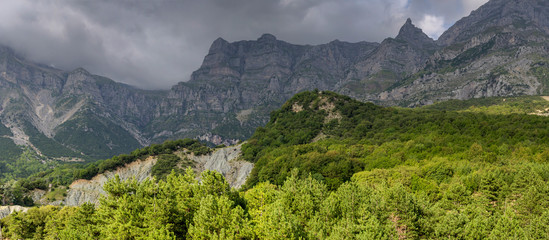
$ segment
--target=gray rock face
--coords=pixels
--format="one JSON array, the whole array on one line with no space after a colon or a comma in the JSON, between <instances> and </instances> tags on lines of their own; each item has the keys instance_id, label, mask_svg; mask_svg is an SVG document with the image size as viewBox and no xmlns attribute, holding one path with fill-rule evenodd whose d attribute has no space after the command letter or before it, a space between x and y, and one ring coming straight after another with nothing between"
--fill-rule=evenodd
<instances>
[{"instance_id":1,"label":"gray rock face","mask_svg":"<svg viewBox=\"0 0 549 240\"><path fill-rule=\"evenodd\" d=\"M237 145L216 150L214 153L202 156L192 156L191 158L195 163L195 168L200 172L206 170L210 170L220 172L226 179L230 186L237 189L244 185L248 175L249 175L254 165L249 162L237 160L241 153L241 145Z\"/></svg>"},{"instance_id":2,"label":"gray rock face","mask_svg":"<svg viewBox=\"0 0 549 240\"><path fill-rule=\"evenodd\" d=\"M549 6L545 0L492 0L471 13L470 15L462 19L457 22L440 36L438 43L445 46L466 41L490 29L505 28L522 28L528 26L528 28L540 30L546 34L549 34Z\"/></svg>"},{"instance_id":3,"label":"gray rock face","mask_svg":"<svg viewBox=\"0 0 549 240\"><path fill-rule=\"evenodd\" d=\"M409 17L405 24L401 28L398 35L395 39L407 42L410 45L416 48L424 50L431 50L436 49L436 44L434 40L429 37L420 29L413 25L412 21Z\"/></svg>"},{"instance_id":4,"label":"gray rock face","mask_svg":"<svg viewBox=\"0 0 549 240\"><path fill-rule=\"evenodd\" d=\"M265 34L255 41L242 41L230 43L220 38L214 41L200 69L193 73L189 82L182 82L172 88L162 106L162 118L176 118L175 129L166 130L161 121L153 121L150 128L157 132L168 130L168 137L180 136L193 133L200 136L210 133L227 139L244 139L252 135L250 130L267 122L269 112L277 108L285 101L298 92L315 88L333 90L345 76L346 70L355 62L371 53L378 44L374 43L348 43L337 41L317 46L308 46L294 45L278 40L270 34ZM251 116L245 119L238 119L235 113L251 110ZM201 119L201 121L187 121L188 118Z\"/></svg>"},{"instance_id":5,"label":"gray rock face","mask_svg":"<svg viewBox=\"0 0 549 240\"><path fill-rule=\"evenodd\" d=\"M88 202L98 205L100 196L106 194L102 187L108 180L114 178L117 174L121 180L126 180L134 178L139 182L151 177L152 169L157 162L157 158L149 157L148 159L131 163L114 171L110 171L100 174L89 180L77 180L70 185L66 198L62 203L68 206L78 206ZM247 177L253 168L253 164L248 162L241 161L237 160L241 153L240 145L215 150L212 154L200 156L187 155L193 162L193 169L199 173L205 170L212 170L217 171L224 175L231 187L240 188L245 182Z\"/></svg>"},{"instance_id":6,"label":"gray rock face","mask_svg":"<svg viewBox=\"0 0 549 240\"><path fill-rule=\"evenodd\" d=\"M418 28L413 25L409 18L400 30L396 38L390 38L386 39L374 50L370 56L359 61L351 67L349 73L345 77L345 82L335 88L334 90L359 99L366 100L377 100L376 94L386 89L399 82L408 75L424 68L428 59L438 48L434 41L425 34Z\"/></svg>"},{"instance_id":7,"label":"gray rock face","mask_svg":"<svg viewBox=\"0 0 549 240\"><path fill-rule=\"evenodd\" d=\"M139 181L143 181L147 178L151 177L152 168L158 159L150 158L143 161L136 161L114 171L110 171L100 174L89 180L78 180L74 182L69 186L69 190L67 191L67 195L64 201L64 205L71 206L78 206L87 202L95 204L99 204L99 196L106 194L102 187L108 180L114 178L117 174L121 180L128 180L134 178Z\"/></svg>"},{"instance_id":8,"label":"gray rock face","mask_svg":"<svg viewBox=\"0 0 549 240\"><path fill-rule=\"evenodd\" d=\"M27 212L29 208L16 205L14 206L0 206L0 219L7 217L10 214L17 211L18 212Z\"/></svg>"},{"instance_id":9,"label":"gray rock face","mask_svg":"<svg viewBox=\"0 0 549 240\"><path fill-rule=\"evenodd\" d=\"M410 76L401 83L378 95L377 101L388 105L395 104L406 106L417 106L449 99L464 99L497 96L527 95L546 94L549 86L545 76L549 68L545 63L549 61L548 44L549 36L547 30L549 23L547 16L549 9L545 1L523 0L506 1L492 0L468 16L459 21L439 38L437 43L443 47L430 56L427 64L422 71Z\"/></svg>"}]
</instances>

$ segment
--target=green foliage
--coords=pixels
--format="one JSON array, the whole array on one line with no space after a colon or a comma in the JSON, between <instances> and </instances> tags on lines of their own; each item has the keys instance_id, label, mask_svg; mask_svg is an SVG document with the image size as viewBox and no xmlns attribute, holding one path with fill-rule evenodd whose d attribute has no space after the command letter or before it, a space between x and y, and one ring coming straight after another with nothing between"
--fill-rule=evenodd
<instances>
[{"instance_id":1,"label":"green foliage","mask_svg":"<svg viewBox=\"0 0 549 240\"><path fill-rule=\"evenodd\" d=\"M58 130L54 138L57 141L75 149L79 149L85 155L93 159L102 159L111 157L124 152L129 152L141 145L131 135L131 134L121 127L113 123L106 119L99 117L90 110L86 110L77 114L70 120L57 127Z\"/></svg>"},{"instance_id":2,"label":"green foliage","mask_svg":"<svg viewBox=\"0 0 549 240\"><path fill-rule=\"evenodd\" d=\"M116 177L103 185L107 195L102 198L98 207L88 204L78 207L60 207L48 206L30 209L27 213L15 213L1 220L4 237L12 239L179 239L546 239L549 201L549 179L543 176L549 164L523 161L517 161L500 164L467 161L453 162L446 159L438 159L431 163L422 162L385 169L377 169L358 173L349 181L330 192L327 185L311 176L301 177L297 170L293 170L281 186L263 182L239 194L230 188L221 174L208 171L202 172L200 183L190 168L183 174L172 173L157 182L149 179L139 183L135 179L123 181ZM465 182L478 178L476 187Z\"/></svg>"},{"instance_id":3,"label":"green foliage","mask_svg":"<svg viewBox=\"0 0 549 240\"><path fill-rule=\"evenodd\" d=\"M182 173L182 169L192 166L192 161L186 158L182 159L178 156L174 154L160 154L156 163L153 167L151 173L152 176L158 179L164 179L172 170L177 172Z\"/></svg>"},{"instance_id":4,"label":"green foliage","mask_svg":"<svg viewBox=\"0 0 549 240\"><path fill-rule=\"evenodd\" d=\"M263 128L259 128L250 140L242 147L244 159L256 163L245 188L249 188L260 182L267 181L280 185L289 175L290 169L297 168L304 173L311 173L314 178L325 182L332 191L350 178L356 172L381 168L390 168L404 164L410 164L424 160L444 158L456 161L467 160L478 162L496 163L511 159L525 159L546 161L549 153L549 118L525 114L549 108L549 102L539 97L499 98L452 101L418 109L404 109L382 108L369 103L363 103L329 92L305 92L295 96L278 111L273 112L270 122ZM443 167L433 166L435 168L425 173L438 182L443 182L454 174ZM418 187L425 187L422 182L417 182Z\"/></svg>"},{"instance_id":5,"label":"green foliage","mask_svg":"<svg viewBox=\"0 0 549 240\"><path fill-rule=\"evenodd\" d=\"M67 194L67 187L63 186L59 186L55 188L53 188L43 197L49 201L54 202L52 201L64 200Z\"/></svg>"},{"instance_id":6,"label":"green foliage","mask_svg":"<svg viewBox=\"0 0 549 240\"><path fill-rule=\"evenodd\" d=\"M23 149L20 148L14 149L10 158L4 160L0 156L0 162L1 178L5 180L12 180L26 177L28 176L47 169L55 165L54 163L43 158L39 156L32 150L27 147ZM9 147L9 144L6 146Z\"/></svg>"},{"instance_id":7,"label":"green foliage","mask_svg":"<svg viewBox=\"0 0 549 240\"><path fill-rule=\"evenodd\" d=\"M0 148L0 161L3 161L8 162L9 160L16 159L23 152L21 148L22 147L17 146L11 139L3 137L0 137L0 146L2 146L2 148Z\"/></svg>"},{"instance_id":8,"label":"green foliage","mask_svg":"<svg viewBox=\"0 0 549 240\"><path fill-rule=\"evenodd\" d=\"M35 128L32 124L28 122L24 122L24 129L25 133L29 136L29 141L36 147L40 150L40 152L47 156L52 157L83 157L81 154L77 153L70 149L66 147L54 139L51 139L47 137Z\"/></svg>"},{"instance_id":9,"label":"green foliage","mask_svg":"<svg viewBox=\"0 0 549 240\"><path fill-rule=\"evenodd\" d=\"M11 130L1 123L0 124L0 136L13 136L13 132L12 134Z\"/></svg>"},{"instance_id":10,"label":"green foliage","mask_svg":"<svg viewBox=\"0 0 549 240\"><path fill-rule=\"evenodd\" d=\"M48 207L34 208L25 213L17 213L0 220L4 236L11 239L27 238L96 239L546 239L549 226L549 118L514 112L518 108L535 109L542 104L538 98L482 99L457 104L445 103L418 109L402 109L384 108L357 102L330 92L307 92L299 95L271 115L271 122L264 128L259 129L243 148L245 158L256 163L245 189L239 193L232 189L220 173L209 171L202 172L200 182L189 167L184 175L174 171L165 175L171 167L181 165L181 160L173 151L184 149L206 154L209 150L193 140L183 140L156 145L79 169L74 174L85 176L151 155L160 155L154 174L160 177L138 182L134 179L123 181L116 177L103 185L107 194L96 208L90 205L75 208ZM2 192L5 198L22 200L21 190L28 186L43 186L39 177L20 182ZM51 181L64 171L57 168L40 176ZM494 111L489 114L474 110L481 107ZM454 109L446 112L444 105Z\"/></svg>"},{"instance_id":11,"label":"green foliage","mask_svg":"<svg viewBox=\"0 0 549 240\"><path fill-rule=\"evenodd\" d=\"M226 196L220 196L208 195L200 201L200 205L193 218L192 223L189 228L189 236L193 239L239 239L246 238L250 231L244 211L239 205L235 207L235 203Z\"/></svg>"},{"instance_id":12,"label":"green foliage","mask_svg":"<svg viewBox=\"0 0 549 240\"><path fill-rule=\"evenodd\" d=\"M482 98L466 100L450 100L423 107L423 109L429 109L443 111L472 112L475 113L482 113L494 115L525 114L545 113L545 109L549 108L549 102L541 97L537 96L522 96L518 97L502 97Z\"/></svg>"}]
</instances>

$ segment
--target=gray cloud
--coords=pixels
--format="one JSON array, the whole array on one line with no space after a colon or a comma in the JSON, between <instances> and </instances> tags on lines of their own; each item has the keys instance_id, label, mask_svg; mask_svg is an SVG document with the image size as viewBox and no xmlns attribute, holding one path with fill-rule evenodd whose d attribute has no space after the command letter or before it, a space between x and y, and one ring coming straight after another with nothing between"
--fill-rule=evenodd
<instances>
[{"instance_id":1,"label":"gray cloud","mask_svg":"<svg viewBox=\"0 0 549 240\"><path fill-rule=\"evenodd\" d=\"M32 0L0 0L0 43L9 46L32 60L67 70L83 67L94 73L143 88L167 88L179 81L187 81L191 73L199 67L212 41L221 36L229 41L256 39L263 33L272 33L280 39L297 44L321 44L337 39L350 42L365 41L380 41L387 37L394 37L407 17L411 17L416 25L423 24L425 28L432 29L430 35L437 38L440 33L440 25L446 28L488 0L253 0L157 0L153 1L129 0L112 1L104 0L85 1L51 0L36 1Z\"/></svg>"}]
</instances>

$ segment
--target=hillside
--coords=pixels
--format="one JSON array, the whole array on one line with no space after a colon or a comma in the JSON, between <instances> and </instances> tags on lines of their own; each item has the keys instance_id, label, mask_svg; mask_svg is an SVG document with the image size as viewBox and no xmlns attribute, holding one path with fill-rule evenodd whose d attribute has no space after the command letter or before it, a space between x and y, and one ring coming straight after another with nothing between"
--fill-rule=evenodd
<instances>
[{"instance_id":1,"label":"hillside","mask_svg":"<svg viewBox=\"0 0 549 240\"><path fill-rule=\"evenodd\" d=\"M334 189L360 171L392 167L440 158L452 161L471 160L494 163L515 158L518 150L534 153L543 159L548 153L548 118L528 113L538 113L549 108L549 102L540 97L496 98L444 102L430 106L415 109L397 108L382 108L369 103L362 103L347 97L328 92L306 92L299 94L283 105L282 109L272 113L270 122L263 128L259 128L249 141L243 145L243 156L249 161L257 163L248 181L251 186L258 182L269 181L280 185L295 167L306 173L310 172Z\"/></svg>"},{"instance_id":2,"label":"hillside","mask_svg":"<svg viewBox=\"0 0 549 240\"><path fill-rule=\"evenodd\" d=\"M220 172L227 180L231 187L240 188L244 183L254 164L237 159L241 155L240 145L228 147L212 149L195 140L184 139L173 141L167 141L162 144L156 144L108 159L86 164L80 163L74 163L59 165L54 168L44 169L37 173L25 178L3 182L0 193L2 205L18 205L31 206L38 204L77 206L87 202L98 203L100 195L104 194L103 184L116 176L124 180L134 179L140 181L149 178L164 179L170 172L183 173L189 167L197 173L209 170Z\"/></svg>"},{"instance_id":3,"label":"hillside","mask_svg":"<svg viewBox=\"0 0 549 240\"><path fill-rule=\"evenodd\" d=\"M255 164L246 186L237 194L220 173L203 171L200 184L192 170L182 174L175 172L155 182L147 179L142 181L114 178L104 183L106 197L99 200L97 208L87 204L77 207L62 207L46 206L30 209L25 213L15 213L1 220L4 235L13 238L44 238L50 236L90 238L106 238L111 237L159 239L202 239L206 238L239 239L340 239L351 236L367 239L416 239L420 238L493 239L547 239L547 235L549 164L549 117L528 113L547 108L547 101L540 97L494 98L442 102L426 107L413 109L381 107L327 91L315 91L299 93L271 114L271 121L263 128L258 128L253 137L242 146L243 158ZM176 144L170 142L133 153L129 156L184 145L206 150L195 142L187 140ZM106 160L98 166L111 166ZM119 156L114 162L127 156Z\"/></svg>"}]
</instances>

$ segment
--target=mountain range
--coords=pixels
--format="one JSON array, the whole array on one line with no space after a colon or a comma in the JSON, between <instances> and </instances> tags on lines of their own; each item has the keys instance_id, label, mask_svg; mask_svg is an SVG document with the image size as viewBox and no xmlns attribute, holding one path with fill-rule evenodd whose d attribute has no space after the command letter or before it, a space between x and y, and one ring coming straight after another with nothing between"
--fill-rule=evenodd
<instances>
[{"instance_id":1,"label":"mountain range","mask_svg":"<svg viewBox=\"0 0 549 240\"><path fill-rule=\"evenodd\" d=\"M251 136L256 127L264 125L269 119L269 113L297 93L311 89L328 90L347 95L362 101L370 101L377 104L413 107L451 99L466 99L496 96L533 95L549 94L549 14L549 3L543 0L491 0L452 26L435 41L427 36L408 19L395 38L388 38L380 43L367 42L349 43L336 40L322 45L296 45L279 40L271 34L265 34L254 41L229 42L220 38L213 42L200 68L193 73L189 81L179 83L168 90L143 90L93 74L81 68L69 72L29 61L7 47L0 47L0 139L3 146L0 150L0 155L12 156L6 152L23 146L45 157L64 160L91 160L105 158L169 139L189 137L216 144L233 144Z\"/></svg>"}]
</instances>

